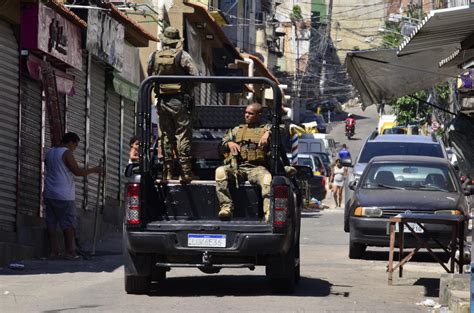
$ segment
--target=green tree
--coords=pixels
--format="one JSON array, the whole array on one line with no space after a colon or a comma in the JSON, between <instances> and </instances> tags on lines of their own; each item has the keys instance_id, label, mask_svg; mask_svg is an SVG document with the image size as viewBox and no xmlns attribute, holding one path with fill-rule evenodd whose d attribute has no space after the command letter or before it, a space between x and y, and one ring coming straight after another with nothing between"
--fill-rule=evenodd
<instances>
[{"instance_id":1,"label":"green tree","mask_svg":"<svg viewBox=\"0 0 474 313\"><path fill-rule=\"evenodd\" d=\"M403 38L399 25L395 23L387 21L385 25L385 32L383 38L382 48L386 48L388 49L397 47L401 42Z\"/></svg>"},{"instance_id":2,"label":"green tree","mask_svg":"<svg viewBox=\"0 0 474 313\"><path fill-rule=\"evenodd\" d=\"M294 5L292 9L292 12L289 14L290 20L294 21L295 20L302 20L303 18L302 14L302 10L300 6L298 5Z\"/></svg>"},{"instance_id":3,"label":"green tree","mask_svg":"<svg viewBox=\"0 0 474 313\"><path fill-rule=\"evenodd\" d=\"M414 121L418 121L422 124L430 122L430 118L432 111L432 107L427 104L423 102L427 100L427 92L422 90L415 93L413 97L409 96L404 96L390 102L393 112L397 118L396 120L399 125L407 125L413 123ZM424 101L421 101L414 98L416 98L420 99Z\"/></svg>"}]
</instances>

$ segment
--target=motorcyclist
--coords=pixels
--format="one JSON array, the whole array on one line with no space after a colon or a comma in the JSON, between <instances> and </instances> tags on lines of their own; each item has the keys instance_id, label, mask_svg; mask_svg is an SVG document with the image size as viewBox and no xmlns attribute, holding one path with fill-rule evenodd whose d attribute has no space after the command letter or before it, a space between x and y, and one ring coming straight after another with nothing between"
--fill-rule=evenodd
<instances>
[{"instance_id":1,"label":"motorcyclist","mask_svg":"<svg viewBox=\"0 0 474 313\"><path fill-rule=\"evenodd\" d=\"M355 129L356 121L352 114L353 113L349 113L345 121L346 127L346 132L349 131L350 131L354 134L355 133Z\"/></svg>"}]
</instances>

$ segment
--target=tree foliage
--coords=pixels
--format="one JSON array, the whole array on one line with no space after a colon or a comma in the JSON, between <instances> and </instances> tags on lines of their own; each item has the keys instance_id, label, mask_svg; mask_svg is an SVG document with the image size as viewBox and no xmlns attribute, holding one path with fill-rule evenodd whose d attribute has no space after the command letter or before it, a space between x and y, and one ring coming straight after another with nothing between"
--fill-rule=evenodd
<instances>
[{"instance_id":1,"label":"tree foliage","mask_svg":"<svg viewBox=\"0 0 474 313\"><path fill-rule=\"evenodd\" d=\"M302 20L303 18L302 14L302 10L300 6L298 5L294 5L292 9L292 11L289 15L289 16L292 21L295 20Z\"/></svg>"},{"instance_id":2,"label":"tree foliage","mask_svg":"<svg viewBox=\"0 0 474 313\"><path fill-rule=\"evenodd\" d=\"M386 22L385 29L385 33L383 37L383 39L382 48L386 48L388 49L397 47L401 42L403 38L400 27L399 25L391 22Z\"/></svg>"},{"instance_id":3,"label":"tree foliage","mask_svg":"<svg viewBox=\"0 0 474 313\"><path fill-rule=\"evenodd\" d=\"M422 124L430 121L430 117L432 112L432 107L425 103L421 101L414 99L417 98L426 101L428 95L426 91L418 91L413 95L415 98L408 96L401 97L395 100L391 101L390 105L391 105L393 112L397 118L396 120L399 125L406 125L414 123L416 120Z\"/></svg>"}]
</instances>

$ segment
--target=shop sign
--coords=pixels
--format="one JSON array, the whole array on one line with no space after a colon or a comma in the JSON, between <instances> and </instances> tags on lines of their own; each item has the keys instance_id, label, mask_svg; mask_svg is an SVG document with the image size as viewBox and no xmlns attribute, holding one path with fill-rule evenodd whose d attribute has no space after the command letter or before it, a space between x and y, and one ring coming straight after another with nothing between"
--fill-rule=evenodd
<instances>
[{"instance_id":1,"label":"shop sign","mask_svg":"<svg viewBox=\"0 0 474 313\"><path fill-rule=\"evenodd\" d=\"M89 10L88 16L87 39L86 47L88 51L103 61L112 66L121 72L123 65L124 39L124 26L109 16L106 11L94 10Z\"/></svg>"},{"instance_id":2,"label":"shop sign","mask_svg":"<svg viewBox=\"0 0 474 313\"><path fill-rule=\"evenodd\" d=\"M124 47L124 52L123 67L120 75L128 81L138 86L140 84L139 67L140 62L139 55L139 49L125 42Z\"/></svg>"},{"instance_id":3,"label":"shop sign","mask_svg":"<svg viewBox=\"0 0 474 313\"><path fill-rule=\"evenodd\" d=\"M82 69L81 38L81 28L59 14L51 8L41 3L38 4L28 4L22 11L21 34L21 43L22 49L35 49L54 57L59 60L77 69Z\"/></svg>"}]
</instances>

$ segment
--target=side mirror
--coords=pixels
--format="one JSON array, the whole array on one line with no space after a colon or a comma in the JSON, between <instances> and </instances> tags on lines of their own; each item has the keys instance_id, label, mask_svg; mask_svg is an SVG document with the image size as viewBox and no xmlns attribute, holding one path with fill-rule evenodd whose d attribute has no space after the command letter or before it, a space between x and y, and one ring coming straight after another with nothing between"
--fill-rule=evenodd
<instances>
[{"instance_id":1,"label":"side mirror","mask_svg":"<svg viewBox=\"0 0 474 313\"><path fill-rule=\"evenodd\" d=\"M348 186L350 188L348 189L355 190L356 187L358 182L356 181L351 181Z\"/></svg>"},{"instance_id":2,"label":"side mirror","mask_svg":"<svg viewBox=\"0 0 474 313\"><path fill-rule=\"evenodd\" d=\"M294 167L296 170L296 178L300 180L308 180L313 177L313 172L311 167L307 166L298 165L294 165Z\"/></svg>"},{"instance_id":3,"label":"side mirror","mask_svg":"<svg viewBox=\"0 0 474 313\"><path fill-rule=\"evenodd\" d=\"M124 172L125 177L131 177L134 173L134 169L138 167L139 165L139 163L130 163L132 164L128 164L125 170L125 174Z\"/></svg>"},{"instance_id":4,"label":"side mirror","mask_svg":"<svg viewBox=\"0 0 474 313\"><path fill-rule=\"evenodd\" d=\"M354 166L352 164L352 160L349 158L345 159L341 159L341 165L345 167L350 167Z\"/></svg>"}]
</instances>

